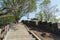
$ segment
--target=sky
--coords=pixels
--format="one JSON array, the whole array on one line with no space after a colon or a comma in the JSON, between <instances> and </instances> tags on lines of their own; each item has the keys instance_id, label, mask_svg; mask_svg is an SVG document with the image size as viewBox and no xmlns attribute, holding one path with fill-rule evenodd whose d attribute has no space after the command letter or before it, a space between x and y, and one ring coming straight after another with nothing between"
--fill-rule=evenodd
<instances>
[{"instance_id":1,"label":"sky","mask_svg":"<svg viewBox=\"0 0 60 40\"><path fill-rule=\"evenodd\" d=\"M39 0L36 2L37 7L38 8L34 11L30 13L29 14L29 18L35 18L35 15L40 12L39 5L41 1ZM20 19L23 20L27 20L27 16L24 16Z\"/></svg>"},{"instance_id":2,"label":"sky","mask_svg":"<svg viewBox=\"0 0 60 40\"><path fill-rule=\"evenodd\" d=\"M57 14L56 12L57 18L60 18L60 0L51 0L52 4L53 5L57 5L57 7L59 10L59 12Z\"/></svg>"},{"instance_id":3,"label":"sky","mask_svg":"<svg viewBox=\"0 0 60 40\"><path fill-rule=\"evenodd\" d=\"M29 13L29 18L35 18L35 15L40 12L39 5L41 2L41 0L37 0L36 4L37 6L37 7L36 11ZM56 6L60 11L60 0L51 0L51 5L56 5ZM57 19L60 18L60 12L57 12L56 14L57 18L56 16ZM27 16L24 16L20 19L27 20Z\"/></svg>"}]
</instances>

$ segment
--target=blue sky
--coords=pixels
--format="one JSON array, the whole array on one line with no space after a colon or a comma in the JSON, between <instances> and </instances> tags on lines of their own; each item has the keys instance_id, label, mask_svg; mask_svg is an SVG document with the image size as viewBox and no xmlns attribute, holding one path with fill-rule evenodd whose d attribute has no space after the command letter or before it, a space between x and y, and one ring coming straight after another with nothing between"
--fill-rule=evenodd
<instances>
[{"instance_id":1,"label":"blue sky","mask_svg":"<svg viewBox=\"0 0 60 40\"><path fill-rule=\"evenodd\" d=\"M51 0L52 4L53 5L57 5L57 7L59 10L60 11L60 0ZM57 15L57 18L60 18L60 12L59 12L55 14Z\"/></svg>"},{"instance_id":2,"label":"blue sky","mask_svg":"<svg viewBox=\"0 0 60 40\"><path fill-rule=\"evenodd\" d=\"M29 14L29 18L34 18L36 16L34 15L40 12L39 6L40 2L40 0L38 0L36 3L37 7L36 11L34 11L30 13ZM27 16L23 16L22 19L27 20Z\"/></svg>"},{"instance_id":3,"label":"blue sky","mask_svg":"<svg viewBox=\"0 0 60 40\"><path fill-rule=\"evenodd\" d=\"M35 11L31 13L30 12L29 18L34 18L36 16L34 15L40 12L39 5L41 1L42 0L38 0L36 4L37 6L37 7L36 11ZM60 0L51 0L51 5L57 5L57 7L60 11ZM57 17L55 18L60 18L60 12L56 13ZM25 17L22 17L22 19L27 19L27 16L23 16Z\"/></svg>"}]
</instances>

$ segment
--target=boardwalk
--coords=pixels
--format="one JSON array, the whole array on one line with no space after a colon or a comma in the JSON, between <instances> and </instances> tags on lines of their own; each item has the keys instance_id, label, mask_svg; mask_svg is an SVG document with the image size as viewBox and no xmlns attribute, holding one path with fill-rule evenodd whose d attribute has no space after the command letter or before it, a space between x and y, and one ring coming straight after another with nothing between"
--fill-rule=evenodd
<instances>
[{"instance_id":1,"label":"boardwalk","mask_svg":"<svg viewBox=\"0 0 60 40\"><path fill-rule=\"evenodd\" d=\"M35 38L31 37L33 36L29 34L24 25L20 24L15 24L12 28L11 27L9 31L3 40L35 40ZM14 28L13 29L13 27L14 27Z\"/></svg>"}]
</instances>

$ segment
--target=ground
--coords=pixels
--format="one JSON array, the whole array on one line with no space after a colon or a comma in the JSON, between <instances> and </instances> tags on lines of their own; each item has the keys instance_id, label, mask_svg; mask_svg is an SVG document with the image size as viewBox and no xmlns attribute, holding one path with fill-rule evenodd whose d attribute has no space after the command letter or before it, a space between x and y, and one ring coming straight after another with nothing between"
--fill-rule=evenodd
<instances>
[{"instance_id":1,"label":"ground","mask_svg":"<svg viewBox=\"0 0 60 40\"><path fill-rule=\"evenodd\" d=\"M41 31L37 31L38 29L37 28L33 29L34 28L29 28L31 32L32 30L37 36L43 40L60 40L60 36L50 33L42 31L41 29ZM47 29L47 31L48 31L48 30Z\"/></svg>"}]
</instances>

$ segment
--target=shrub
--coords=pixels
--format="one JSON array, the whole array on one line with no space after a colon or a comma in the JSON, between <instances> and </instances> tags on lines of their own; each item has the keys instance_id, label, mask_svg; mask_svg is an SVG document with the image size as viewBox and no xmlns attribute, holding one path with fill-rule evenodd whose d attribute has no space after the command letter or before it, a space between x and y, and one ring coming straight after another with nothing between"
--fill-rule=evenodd
<instances>
[{"instance_id":1,"label":"shrub","mask_svg":"<svg viewBox=\"0 0 60 40\"><path fill-rule=\"evenodd\" d=\"M15 20L13 16L6 16L8 17L4 17L0 18L0 24L3 24L11 22L15 22Z\"/></svg>"}]
</instances>

